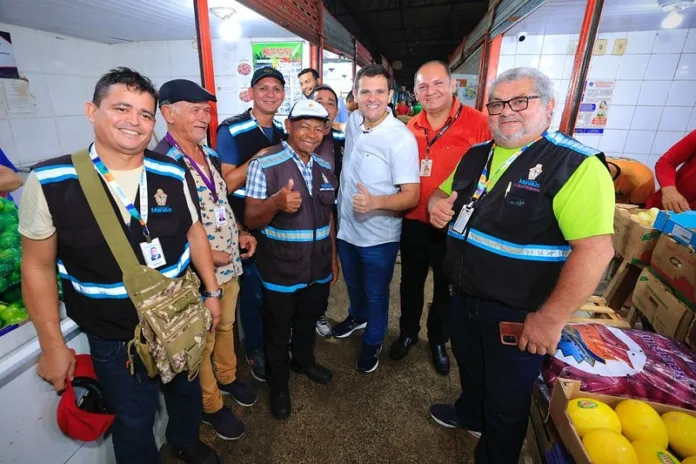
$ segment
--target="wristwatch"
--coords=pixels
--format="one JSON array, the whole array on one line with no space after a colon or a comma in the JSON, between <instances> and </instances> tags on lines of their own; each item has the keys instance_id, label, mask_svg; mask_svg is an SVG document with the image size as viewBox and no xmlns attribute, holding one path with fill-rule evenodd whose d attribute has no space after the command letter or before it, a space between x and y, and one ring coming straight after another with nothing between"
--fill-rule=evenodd
<instances>
[{"instance_id":1,"label":"wristwatch","mask_svg":"<svg viewBox=\"0 0 696 464\"><path fill-rule=\"evenodd\" d=\"M222 298L223 292L222 288L218 288L216 291L212 292L204 291L202 294L203 297L208 298L215 298L219 300Z\"/></svg>"}]
</instances>

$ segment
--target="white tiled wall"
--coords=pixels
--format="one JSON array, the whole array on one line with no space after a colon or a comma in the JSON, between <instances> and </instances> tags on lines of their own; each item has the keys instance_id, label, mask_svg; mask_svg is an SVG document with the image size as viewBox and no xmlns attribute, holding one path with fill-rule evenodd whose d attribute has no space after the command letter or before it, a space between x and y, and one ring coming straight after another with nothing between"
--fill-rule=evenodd
<instances>
[{"instance_id":1,"label":"white tiled wall","mask_svg":"<svg viewBox=\"0 0 696 464\"><path fill-rule=\"evenodd\" d=\"M610 156L624 156L638 159L652 168L659 157L676 142L696 128L696 29L685 29L601 34L598 38L607 40L607 55L593 56L587 78L614 80L615 86L608 114L607 125L603 135L576 134L575 137L588 145L601 149ZM573 61L574 49L572 45L577 36L565 35L527 36L525 41L519 42L517 36L503 37L498 74L507 69L521 65L537 67L553 79L559 100L551 127L558 127L565 102ZM612 55L614 41L620 38L628 39L625 55Z\"/></svg>"},{"instance_id":2,"label":"white tiled wall","mask_svg":"<svg viewBox=\"0 0 696 464\"><path fill-rule=\"evenodd\" d=\"M0 29L11 33L15 57L20 75L28 80L31 93L36 98L37 110L32 114L10 115L0 106L0 147L16 165L27 167L39 161L85 148L94 138L91 125L84 115L84 103L91 100L94 86L101 75L117 66L128 66L150 77L157 87L173 78L185 78L200 83L198 54L191 41L169 41L129 43L110 45L0 23ZM213 41L213 49L218 105L219 121L248 107L238 99L240 90L249 86L250 76L237 76L238 59L247 59L251 62L251 39L242 39L234 42ZM162 118L158 116L154 134L159 138L164 135L166 128ZM305 43L304 55L305 66L309 66L309 46ZM272 41L281 39L255 37L254 41Z\"/></svg>"}]
</instances>

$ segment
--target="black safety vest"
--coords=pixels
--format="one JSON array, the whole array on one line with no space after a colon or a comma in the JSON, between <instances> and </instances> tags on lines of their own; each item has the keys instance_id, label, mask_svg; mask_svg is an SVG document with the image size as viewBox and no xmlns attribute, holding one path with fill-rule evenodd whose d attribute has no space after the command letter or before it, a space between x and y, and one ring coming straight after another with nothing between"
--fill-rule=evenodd
<instances>
[{"instance_id":1,"label":"black safety vest","mask_svg":"<svg viewBox=\"0 0 696 464\"><path fill-rule=\"evenodd\" d=\"M473 146L461 160L453 180L453 188L458 194L454 207L455 216L448 227L447 252L444 263L445 272L451 283L460 291L479 298L497 301L512 307L530 311L538 309L548 297L555 286L564 263L570 252L570 246L563 236L553 210L553 199L584 160L589 156L597 156L606 164L603 153L586 146L559 132L553 132L536 142L511 164L499 178L493 188L479 200L463 234L456 233L452 227L463 206L469 202L476 189L479 178L487 161L492 142Z\"/></svg>"},{"instance_id":2,"label":"black safety vest","mask_svg":"<svg viewBox=\"0 0 696 464\"><path fill-rule=\"evenodd\" d=\"M240 165L245 163L260 151L271 146L276 145L287 138L283 124L275 119L273 121L273 135L272 140L268 139L256 120L251 114L251 109L242 113L224 120L220 125L225 127L233 137L236 144L241 155ZM236 217L242 224L244 220L245 196L245 189L243 187L233 192L228 192L230 205Z\"/></svg>"},{"instance_id":3,"label":"black safety vest","mask_svg":"<svg viewBox=\"0 0 696 464\"><path fill-rule=\"evenodd\" d=\"M127 294L122 281L122 273L92 213L78 180L71 158L67 155L42 162L33 169L43 189L57 234L57 265L62 284L67 314L86 332L109 340L132 340L138 320L136 310ZM183 192L184 172L173 160L146 149L144 161L147 179L149 215L147 223L151 236L159 238L166 262L158 271L172 278L181 276L190 264L190 252L187 235L192 223L191 215ZM115 199L108 195L113 209L140 263L145 264L139 244L145 240L140 223L133 218L127 227L123 221ZM132 205L139 209L139 191ZM108 188L102 179L102 186Z\"/></svg>"},{"instance_id":4,"label":"black safety vest","mask_svg":"<svg viewBox=\"0 0 696 464\"><path fill-rule=\"evenodd\" d=\"M256 260L263 286L269 290L287 293L293 292L312 284L330 282L332 267L332 244L330 236L330 218L335 202L337 180L331 169L330 164L313 154L313 181L311 197L301 172L292 157L291 153L279 144L269 153L257 158L265 176L269 193L275 193L288 184L289 178L294 180L294 189L302 194L302 203L300 209L294 214L278 212L267 226L253 233L258 241Z\"/></svg>"}]
</instances>

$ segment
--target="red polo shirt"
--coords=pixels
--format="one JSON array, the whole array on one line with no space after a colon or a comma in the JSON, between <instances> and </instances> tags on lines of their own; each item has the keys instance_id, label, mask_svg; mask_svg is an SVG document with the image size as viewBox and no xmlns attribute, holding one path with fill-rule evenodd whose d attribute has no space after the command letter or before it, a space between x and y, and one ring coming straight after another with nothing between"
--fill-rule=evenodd
<instances>
[{"instance_id":1,"label":"red polo shirt","mask_svg":"<svg viewBox=\"0 0 696 464\"><path fill-rule=\"evenodd\" d=\"M447 122L452 121L461 106L461 113L444 134L431 146L429 156L432 161L432 171L429 177L421 176L420 197L418 205L406 214L406 218L429 223L429 219L427 211L427 202L429 197L452 172L456 167L459 161L467 152L472 145L490 140L492 138L489 128L487 118L484 114L471 107L462 105L456 98ZM410 120L407 126L415 136L418 144L420 161L425 159L428 140L432 140L437 134L441 127L433 129L428 122L426 111L422 111Z\"/></svg>"}]
</instances>

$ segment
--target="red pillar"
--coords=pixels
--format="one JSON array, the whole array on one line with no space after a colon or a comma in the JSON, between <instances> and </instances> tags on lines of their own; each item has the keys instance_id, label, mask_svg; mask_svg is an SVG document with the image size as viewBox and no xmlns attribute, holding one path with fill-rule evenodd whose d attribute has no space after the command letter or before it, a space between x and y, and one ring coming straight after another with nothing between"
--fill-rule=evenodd
<instances>
[{"instance_id":1,"label":"red pillar","mask_svg":"<svg viewBox=\"0 0 696 464\"><path fill-rule=\"evenodd\" d=\"M486 67L486 73L479 78L485 78L484 84L481 93L481 105L480 109L482 110L485 105L488 101L488 94L490 89L490 85L494 82L497 76L497 68L498 68L503 35L501 34L490 41L488 51L488 59Z\"/></svg>"},{"instance_id":2,"label":"red pillar","mask_svg":"<svg viewBox=\"0 0 696 464\"><path fill-rule=\"evenodd\" d=\"M195 21L197 34L197 42L202 86L215 96L215 78L213 64L212 42L211 37L208 4L208 0L194 0ZM216 147L216 133L218 125L218 120L217 107L216 103L211 102L211 120L207 130L208 140L208 144L212 147Z\"/></svg>"},{"instance_id":3,"label":"red pillar","mask_svg":"<svg viewBox=\"0 0 696 464\"><path fill-rule=\"evenodd\" d=\"M565 105L559 129L562 132L572 136L574 130L578 112L592 55L595 40L597 33L602 11L604 0L587 0L584 18L582 23L578 45L574 60L574 64Z\"/></svg>"}]
</instances>

